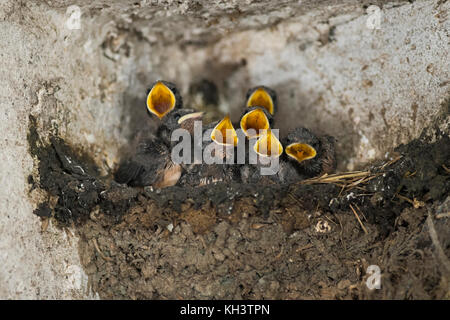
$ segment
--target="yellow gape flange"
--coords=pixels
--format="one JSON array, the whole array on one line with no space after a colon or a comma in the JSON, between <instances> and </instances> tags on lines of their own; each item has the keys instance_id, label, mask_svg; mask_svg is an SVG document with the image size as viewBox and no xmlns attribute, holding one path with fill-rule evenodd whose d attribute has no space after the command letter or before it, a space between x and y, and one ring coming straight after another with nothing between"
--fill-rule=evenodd
<instances>
[{"instance_id":1,"label":"yellow gape flange","mask_svg":"<svg viewBox=\"0 0 450 320\"><path fill-rule=\"evenodd\" d=\"M161 82L157 82L153 87L149 93L147 97L147 107L150 112L156 115L160 119L162 118L174 108L176 103L176 99L174 94L171 89L169 89L166 85Z\"/></svg>"},{"instance_id":2,"label":"yellow gape flange","mask_svg":"<svg viewBox=\"0 0 450 320\"><path fill-rule=\"evenodd\" d=\"M294 159L300 163L301 162L305 160L311 159L315 157L317 153L315 149L311 146L309 144L299 143L294 143L287 146L285 151L288 156Z\"/></svg>"},{"instance_id":3,"label":"yellow gape flange","mask_svg":"<svg viewBox=\"0 0 450 320\"><path fill-rule=\"evenodd\" d=\"M280 156L283 152L283 146L277 138L269 128L266 133L262 135L254 145L254 151L258 154L265 157L273 157L275 158Z\"/></svg>"},{"instance_id":4,"label":"yellow gape flange","mask_svg":"<svg viewBox=\"0 0 450 320\"><path fill-rule=\"evenodd\" d=\"M260 130L266 130L270 128L269 120L263 110L258 108L253 110L246 113L242 118L240 122L241 128L246 136L250 138L259 137L261 134Z\"/></svg>"},{"instance_id":5,"label":"yellow gape flange","mask_svg":"<svg viewBox=\"0 0 450 320\"><path fill-rule=\"evenodd\" d=\"M218 123L211 133L211 139L215 142L220 145L231 146L237 146L238 142L238 137L236 132L228 115Z\"/></svg>"}]
</instances>

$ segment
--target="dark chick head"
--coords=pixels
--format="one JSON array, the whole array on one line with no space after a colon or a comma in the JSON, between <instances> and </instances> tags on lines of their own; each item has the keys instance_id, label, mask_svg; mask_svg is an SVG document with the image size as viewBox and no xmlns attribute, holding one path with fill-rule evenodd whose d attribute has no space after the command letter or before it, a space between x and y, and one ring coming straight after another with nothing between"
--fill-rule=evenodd
<instances>
[{"instance_id":1,"label":"dark chick head","mask_svg":"<svg viewBox=\"0 0 450 320\"><path fill-rule=\"evenodd\" d=\"M178 109L182 107L182 98L174 84L166 81L158 80L160 81L156 81L148 91L147 100L147 108L149 112L156 115L160 119L161 119L174 109Z\"/></svg>"},{"instance_id":2,"label":"dark chick head","mask_svg":"<svg viewBox=\"0 0 450 320\"><path fill-rule=\"evenodd\" d=\"M295 129L290 133L289 133L284 142L286 155L290 161L295 163L297 168L303 173L309 176L332 172L335 168L334 138L328 136L318 137L309 130L301 127Z\"/></svg>"},{"instance_id":3,"label":"dark chick head","mask_svg":"<svg viewBox=\"0 0 450 320\"><path fill-rule=\"evenodd\" d=\"M171 146L171 138L172 132L176 129L181 128L187 130L192 137L194 133L194 127L195 121L202 121L203 113L201 112L197 112L191 109L176 109L165 117L162 122L157 131L157 136L167 145Z\"/></svg>"},{"instance_id":4,"label":"dark chick head","mask_svg":"<svg viewBox=\"0 0 450 320\"><path fill-rule=\"evenodd\" d=\"M266 109L270 115L274 116L277 110L277 97L276 92L272 89L268 87L264 86L257 86L249 89L246 95L246 107L249 108L257 106L262 107Z\"/></svg>"},{"instance_id":5,"label":"dark chick head","mask_svg":"<svg viewBox=\"0 0 450 320\"><path fill-rule=\"evenodd\" d=\"M197 103L204 106L210 105L217 106L219 102L219 94L218 89L215 83L211 81L206 79L201 80L196 82L191 83L189 90L189 94L194 97Z\"/></svg>"},{"instance_id":6,"label":"dark chick head","mask_svg":"<svg viewBox=\"0 0 450 320\"><path fill-rule=\"evenodd\" d=\"M250 138L258 137L263 134L264 130L269 130L273 123L273 119L269 112L265 108L261 107L252 107L246 109L243 113L240 119L240 126L245 135Z\"/></svg>"}]
</instances>

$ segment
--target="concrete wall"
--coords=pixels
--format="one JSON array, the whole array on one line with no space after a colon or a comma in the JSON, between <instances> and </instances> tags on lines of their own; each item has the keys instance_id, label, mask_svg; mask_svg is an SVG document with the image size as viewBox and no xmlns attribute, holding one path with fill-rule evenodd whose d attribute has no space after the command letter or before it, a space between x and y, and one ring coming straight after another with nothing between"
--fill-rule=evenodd
<instances>
[{"instance_id":1,"label":"concrete wall","mask_svg":"<svg viewBox=\"0 0 450 320\"><path fill-rule=\"evenodd\" d=\"M29 191L28 177L36 168L28 150L27 137L30 114L37 117L40 130L44 137L51 131L92 153L105 173L117 160L117 152L138 125L155 126L154 121L146 118L143 106L146 85L159 78L175 81L186 96L191 80L205 78L215 81L221 93L221 108L236 118L246 90L251 85L264 84L274 87L280 95L280 112L276 119L283 133L299 124L335 135L339 140L340 170L354 169L358 164L382 157L397 144L411 140L436 119L449 92L448 17L449 3L441 1L375 2L381 9L379 29L372 29L374 13L367 13L362 1L140 1L26 1L2 0L0 4L0 167L0 298L96 298L87 292L87 279L79 265L77 238L50 225L46 232L41 232L40 220L31 213L38 202L48 197L39 190ZM74 3L81 10L80 29L76 28L76 11L66 10Z\"/></svg>"}]
</instances>

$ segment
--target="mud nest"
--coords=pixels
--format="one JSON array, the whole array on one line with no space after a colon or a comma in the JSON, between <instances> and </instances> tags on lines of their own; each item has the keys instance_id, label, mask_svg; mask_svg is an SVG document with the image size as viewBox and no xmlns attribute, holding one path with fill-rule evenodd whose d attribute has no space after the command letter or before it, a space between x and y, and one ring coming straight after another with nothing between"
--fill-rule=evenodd
<instances>
[{"instance_id":1,"label":"mud nest","mask_svg":"<svg viewBox=\"0 0 450 320\"><path fill-rule=\"evenodd\" d=\"M361 171L323 176L288 185L266 185L217 183L197 188L175 186L159 190L148 188L132 188L114 183L110 177L100 177L93 161L60 138L52 136L46 144L38 137L35 119L31 118L28 138L31 154L35 157L38 175L29 177L30 189L40 188L46 191L49 198L34 210L45 224L50 220L61 228L73 227L78 237L81 262L89 278L90 289L106 299L367 299L375 298L422 299L449 298L450 268L448 257L450 253L449 187L450 143L448 135L439 132L433 142L425 136L397 148L389 161L375 163ZM381 290L369 290L366 285L368 265L378 265L381 271Z\"/></svg>"}]
</instances>

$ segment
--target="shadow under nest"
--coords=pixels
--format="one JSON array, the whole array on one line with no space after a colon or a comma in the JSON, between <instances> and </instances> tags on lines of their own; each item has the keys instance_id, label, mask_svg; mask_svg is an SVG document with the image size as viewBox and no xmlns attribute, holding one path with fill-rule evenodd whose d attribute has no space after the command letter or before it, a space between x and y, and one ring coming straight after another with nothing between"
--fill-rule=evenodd
<instances>
[{"instance_id":1,"label":"shadow under nest","mask_svg":"<svg viewBox=\"0 0 450 320\"><path fill-rule=\"evenodd\" d=\"M50 144L41 143L37 131L35 118L30 118L29 144L31 153L38 161L39 178L29 176L31 187L48 191L49 200L40 204L34 213L46 221L51 220L61 227L74 226L79 239L80 260L89 278L89 287L102 298L131 299L219 299L390 298L448 298L449 271L434 253L433 243L425 226L430 212L442 211L450 184L449 173L450 163L449 136L442 133L434 143L423 137L398 147L391 161L374 163L364 171L342 173L313 178L289 185L266 185L217 182L197 188L173 186L163 189L133 188L117 184L109 177L100 177L93 161L58 137L50 137ZM368 264L379 264L383 272L383 290L370 291L364 286ZM439 219L434 222L441 245L447 256L450 252L449 219Z\"/></svg>"}]
</instances>

